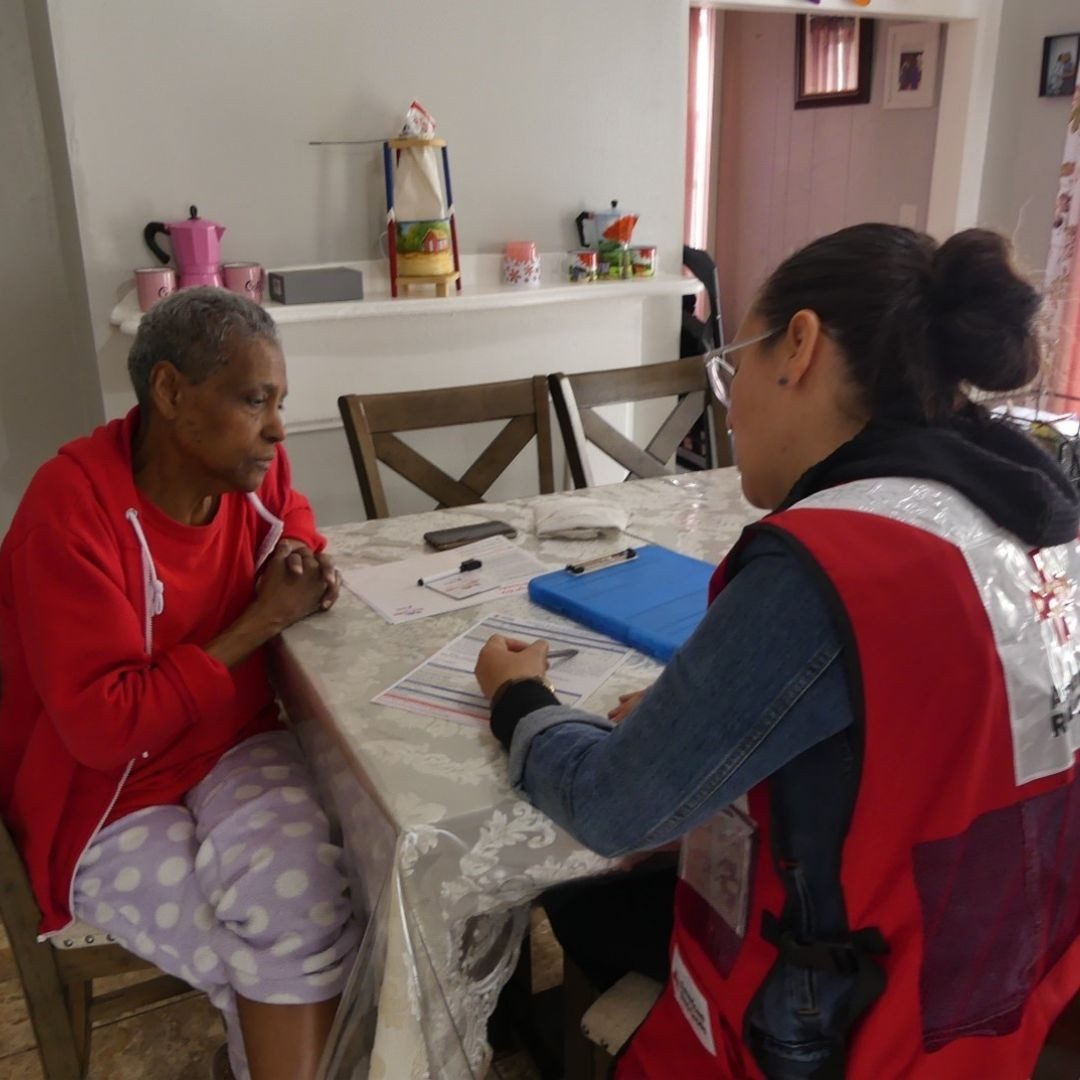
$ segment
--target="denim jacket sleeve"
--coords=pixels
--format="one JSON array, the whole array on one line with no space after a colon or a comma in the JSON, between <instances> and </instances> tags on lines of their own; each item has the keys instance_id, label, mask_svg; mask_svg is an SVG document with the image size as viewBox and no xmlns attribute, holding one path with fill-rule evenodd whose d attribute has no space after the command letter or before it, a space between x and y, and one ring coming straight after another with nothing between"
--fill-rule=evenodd
<instances>
[{"instance_id":1,"label":"denim jacket sleeve","mask_svg":"<svg viewBox=\"0 0 1080 1080\"><path fill-rule=\"evenodd\" d=\"M671 661L631 714L615 728L601 717L564 706L548 706L526 715L513 732L510 766L513 782L532 802L594 851L611 856L662 845L690 831L801 753L851 725L854 719L842 655L842 640L821 587L808 567L778 538L759 533L743 551L741 569L708 610L697 630Z\"/></svg>"}]
</instances>

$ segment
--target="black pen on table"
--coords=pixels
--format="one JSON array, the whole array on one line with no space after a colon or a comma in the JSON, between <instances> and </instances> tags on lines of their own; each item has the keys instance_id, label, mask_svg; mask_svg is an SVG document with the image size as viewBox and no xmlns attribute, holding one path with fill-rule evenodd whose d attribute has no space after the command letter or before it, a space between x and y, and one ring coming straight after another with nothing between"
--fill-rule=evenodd
<instances>
[{"instance_id":1,"label":"black pen on table","mask_svg":"<svg viewBox=\"0 0 1080 1080\"><path fill-rule=\"evenodd\" d=\"M425 577L418 578L417 583L418 586L423 586L455 576L482 568L482 561L478 559L467 559L460 564L459 568L449 570L436 574Z\"/></svg>"},{"instance_id":2,"label":"black pen on table","mask_svg":"<svg viewBox=\"0 0 1080 1080\"><path fill-rule=\"evenodd\" d=\"M547 660L566 658L571 658L578 655L579 650L575 648L564 648L549 652L547 655Z\"/></svg>"}]
</instances>

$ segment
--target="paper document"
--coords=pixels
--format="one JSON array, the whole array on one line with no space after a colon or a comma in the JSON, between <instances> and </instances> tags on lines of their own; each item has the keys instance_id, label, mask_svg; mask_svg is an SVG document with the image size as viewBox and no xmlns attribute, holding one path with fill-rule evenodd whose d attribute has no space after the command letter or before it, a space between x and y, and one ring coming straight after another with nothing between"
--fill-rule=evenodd
<instances>
[{"instance_id":1,"label":"paper document","mask_svg":"<svg viewBox=\"0 0 1080 1080\"><path fill-rule=\"evenodd\" d=\"M473 673L480 649L493 633L529 642L542 638L549 642L552 652L563 648L575 651L572 655L552 660L547 673L561 704L575 705L588 697L609 678L631 651L608 637L574 626L566 626L533 619L491 614L449 643L395 684L374 698L373 702L421 714L469 722L488 722L489 705L480 690Z\"/></svg>"},{"instance_id":2,"label":"paper document","mask_svg":"<svg viewBox=\"0 0 1080 1080\"><path fill-rule=\"evenodd\" d=\"M551 568L503 536L495 536L447 551L421 555L395 562L342 570L345 586L390 623L402 623L524 593L531 578L546 572ZM480 569L444 577L428 585L418 585L418 580L441 575L454 570L468 560L480 560Z\"/></svg>"}]
</instances>

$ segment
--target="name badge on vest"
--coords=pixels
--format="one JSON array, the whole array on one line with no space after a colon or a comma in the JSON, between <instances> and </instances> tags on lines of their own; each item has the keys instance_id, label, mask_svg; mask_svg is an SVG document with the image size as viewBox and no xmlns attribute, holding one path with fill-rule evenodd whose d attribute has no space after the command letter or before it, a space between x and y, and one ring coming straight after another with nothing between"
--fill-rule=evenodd
<instances>
[{"instance_id":1,"label":"name badge on vest","mask_svg":"<svg viewBox=\"0 0 1080 1080\"><path fill-rule=\"evenodd\" d=\"M705 925L699 926L697 936L725 974L730 970L746 932L749 912L753 870L758 838L757 825L745 810L736 804L727 808L706 824L684 838L680 853L679 876L705 903Z\"/></svg>"}]
</instances>

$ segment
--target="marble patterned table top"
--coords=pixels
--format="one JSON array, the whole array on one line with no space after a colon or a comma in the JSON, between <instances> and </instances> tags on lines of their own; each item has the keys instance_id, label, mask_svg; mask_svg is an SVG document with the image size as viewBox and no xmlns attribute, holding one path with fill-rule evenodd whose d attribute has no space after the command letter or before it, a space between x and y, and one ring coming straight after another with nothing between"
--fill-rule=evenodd
<instances>
[{"instance_id":1,"label":"marble patterned table top","mask_svg":"<svg viewBox=\"0 0 1080 1080\"><path fill-rule=\"evenodd\" d=\"M317 689L337 728L363 766L375 793L401 827L408 827L429 800L467 814L493 804L509 792L503 752L485 728L373 705L371 699L485 614L494 611L523 615L531 606L525 597L493 602L405 624L390 625L346 589L332 612L298 623L284 634L287 648ZM518 529L517 542L554 568L646 540L718 563L746 523L760 516L742 497L736 469L722 469L593 488L589 491L444 510L327 528L330 550L342 568L384 563L424 552L423 532L490 519L503 519ZM579 541L537 540L533 528L533 503L576 495L620 506L631 515L626 534L605 540ZM584 705L605 712L620 694L650 682L660 669L652 660L637 654ZM559 621L557 616L544 612L545 620Z\"/></svg>"}]
</instances>

